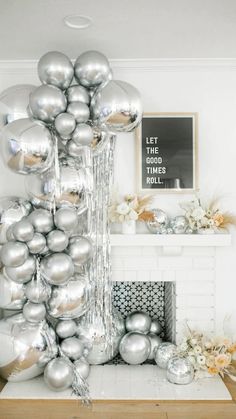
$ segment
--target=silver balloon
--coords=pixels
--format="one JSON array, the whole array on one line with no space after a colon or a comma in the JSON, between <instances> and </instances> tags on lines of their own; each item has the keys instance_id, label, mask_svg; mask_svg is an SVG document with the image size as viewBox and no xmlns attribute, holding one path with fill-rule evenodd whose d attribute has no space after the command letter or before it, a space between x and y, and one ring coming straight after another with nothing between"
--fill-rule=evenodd
<instances>
[{"instance_id":1,"label":"silver balloon","mask_svg":"<svg viewBox=\"0 0 236 419\"><path fill-rule=\"evenodd\" d=\"M56 332L58 336L62 339L67 339L65 338L71 337L75 335L77 330L77 325L75 321L71 319L72 320L67 320L59 321L56 326Z\"/></svg>"},{"instance_id":2,"label":"silver balloon","mask_svg":"<svg viewBox=\"0 0 236 419\"><path fill-rule=\"evenodd\" d=\"M70 279L74 273L74 266L72 260L70 256L64 253L56 253L44 257L41 261L40 270L41 268L41 274L50 285L65 285Z\"/></svg>"},{"instance_id":3,"label":"silver balloon","mask_svg":"<svg viewBox=\"0 0 236 419\"><path fill-rule=\"evenodd\" d=\"M20 174L41 173L49 169L53 161L54 154L53 151L53 141L49 130L40 122L25 118L26 119L19 119L7 125L2 131L1 145L2 149L2 156L3 160L8 167L15 172Z\"/></svg>"},{"instance_id":4,"label":"silver balloon","mask_svg":"<svg viewBox=\"0 0 236 419\"><path fill-rule=\"evenodd\" d=\"M7 318L0 321L0 344L1 348L0 355L0 375L7 380L16 382L28 380L40 375L43 371L46 364L50 359L56 356L57 348L55 340L55 334L45 321L40 324L35 324L27 322L21 313Z\"/></svg>"},{"instance_id":5,"label":"silver balloon","mask_svg":"<svg viewBox=\"0 0 236 419\"><path fill-rule=\"evenodd\" d=\"M26 300L25 293L24 294L25 288L26 287L22 284L18 284L13 281L5 276L1 271L0 274L0 308L10 310L21 310Z\"/></svg>"},{"instance_id":6,"label":"silver balloon","mask_svg":"<svg viewBox=\"0 0 236 419\"><path fill-rule=\"evenodd\" d=\"M84 147L82 145L78 145L72 140L71 140L67 142L66 146L66 150L69 156L74 157L79 157L83 151Z\"/></svg>"},{"instance_id":7,"label":"silver balloon","mask_svg":"<svg viewBox=\"0 0 236 419\"><path fill-rule=\"evenodd\" d=\"M79 266L84 264L88 262L91 258L93 254L93 247L91 242L88 238L81 236L75 236L70 239L69 244L67 251L69 255L70 255L75 266Z\"/></svg>"},{"instance_id":8,"label":"silver balloon","mask_svg":"<svg viewBox=\"0 0 236 419\"><path fill-rule=\"evenodd\" d=\"M79 124L78 124L72 136L72 140L78 145L88 146L91 145L92 142L94 137L93 136L93 132L92 128L88 125L83 123Z\"/></svg>"},{"instance_id":9,"label":"silver balloon","mask_svg":"<svg viewBox=\"0 0 236 419\"><path fill-rule=\"evenodd\" d=\"M167 367L167 378L169 382L176 384L184 385L189 384L193 381L194 377L194 370L193 366L190 361L186 358L175 356L169 360Z\"/></svg>"},{"instance_id":10,"label":"silver balloon","mask_svg":"<svg viewBox=\"0 0 236 419\"><path fill-rule=\"evenodd\" d=\"M90 305L91 289L87 276L77 274L72 278L70 278L70 282L66 285L58 287L54 287L52 291L51 297L47 304L47 308L49 315L55 318L66 319L72 319L77 318L83 315L88 309Z\"/></svg>"},{"instance_id":11,"label":"silver balloon","mask_svg":"<svg viewBox=\"0 0 236 419\"><path fill-rule=\"evenodd\" d=\"M191 227L187 227L185 231L185 234L193 234L194 232L192 228Z\"/></svg>"},{"instance_id":12,"label":"silver balloon","mask_svg":"<svg viewBox=\"0 0 236 419\"><path fill-rule=\"evenodd\" d=\"M3 91L0 95L0 130L4 126L16 120L29 117L27 109L28 106L30 93L34 91L36 87L32 85L28 84L20 84L18 85L12 86Z\"/></svg>"},{"instance_id":13,"label":"silver balloon","mask_svg":"<svg viewBox=\"0 0 236 419\"><path fill-rule=\"evenodd\" d=\"M159 367L164 369L167 368L168 361L174 356L176 355L176 345L173 344L169 342L164 342L160 344L155 352L154 357L155 361Z\"/></svg>"},{"instance_id":14,"label":"silver balloon","mask_svg":"<svg viewBox=\"0 0 236 419\"><path fill-rule=\"evenodd\" d=\"M162 327L160 323L157 319L152 319L150 330L151 333L154 333L158 335L162 332Z\"/></svg>"},{"instance_id":15,"label":"silver balloon","mask_svg":"<svg viewBox=\"0 0 236 419\"><path fill-rule=\"evenodd\" d=\"M50 389L54 391L63 391L67 389L72 386L74 379L74 374L72 365L63 357L62 357L51 360L44 370L44 380Z\"/></svg>"},{"instance_id":16,"label":"silver balloon","mask_svg":"<svg viewBox=\"0 0 236 419\"><path fill-rule=\"evenodd\" d=\"M127 316L125 323L126 327L127 332L138 332L146 334L149 333L151 325L151 318L147 313L140 311L135 311L133 312Z\"/></svg>"},{"instance_id":17,"label":"silver balloon","mask_svg":"<svg viewBox=\"0 0 236 419\"><path fill-rule=\"evenodd\" d=\"M151 221L147 221L147 226L150 232L154 234L163 234L163 228L167 228L169 220L167 214L163 211L159 209L152 209L150 210L154 215L154 219Z\"/></svg>"},{"instance_id":18,"label":"silver balloon","mask_svg":"<svg viewBox=\"0 0 236 419\"><path fill-rule=\"evenodd\" d=\"M68 208L64 207L57 210L54 216L54 222L57 228L66 232L69 232L73 230L77 227L78 223L78 216L76 210L73 208Z\"/></svg>"},{"instance_id":19,"label":"silver balloon","mask_svg":"<svg viewBox=\"0 0 236 419\"><path fill-rule=\"evenodd\" d=\"M12 230L14 236L17 241L20 241L25 242L29 241L33 238L34 234L34 230L33 226L27 218L25 218L17 222L13 225Z\"/></svg>"},{"instance_id":20,"label":"silver balloon","mask_svg":"<svg viewBox=\"0 0 236 419\"><path fill-rule=\"evenodd\" d=\"M82 102L73 102L69 104L67 108L67 113L72 115L75 119L77 123L86 123L88 120L90 116L90 111L88 105Z\"/></svg>"},{"instance_id":21,"label":"silver balloon","mask_svg":"<svg viewBox=\"0 0 236 419\"><path fill-rule=\"evenodd\" d=\"M16 197L4 197L0 199L0 244L6 243L7 239L6 235L8 228L16 222L20 221L23 217L28 215L31 210L31 206L30 202L25 199Z\"/></svg>"},{"instance_id":22,"label":"silver balloon","mask_svg":"<svg viewBox=\"0 0 236 419\"><path fill-rule=\"evenodd\" d=\"M82 357L84 349L84 345L82 341L76 337L70 337L63 340L60 345L61 350L63 354L73 361L74 361Z\"/></svg>"},{"instance_id":23,"label":"silver balloon","mask_svg":"<svg viewBox=\"0 0 236 419\"><path fill-rule=\"evenodd\" d=\"M76 370L80 377L82 377L85 381L88 377L90 372L90 366L88 362L87 362L85 358L81 357L80 359L74 362L74 365Z\"/></svg>"},{"instance_id":24,"label":"silver balloon","mask_svg":"<svg viewBox=\"0 0 236 419\"><path fill-rule=\"evenodd\" d=\"M24 305L23 310L23 315L26 320L27 321L31 323L38 323L45 319L46 313L46 309L44 304L42 303L34 303L30 301L29 301Z\"/></svg>"},{"instance_id":25,"label":"silver balloon","mask_svg":"<svg viewBox=\"0 0 236 419\"><path fill-rule=\"evenodd\" d=\"M68 88L72 80L74 75L74 71L73 66L69 58L64 54L60 52L56 51L50 51L41 57L38 63L38 73L40 81L44 84L48 84L53 85L63 90Z\"/></svg>"},{"instance_id":26,"label":"silver balloon","mask_svg":"<svg viewBox=\"0 0 236 419\"><path fill-rule=\"evenodd\" d=\"M147 335L137 332L129 332L121 340L119 348L120 354L123 360L127 363L133 365L141 364L147 360L151 350L151 345L150 340Z\"/></svg>"},{"instance_id":27,"label":"silver balloon","mask_svg":"<svg viewBox=\"0 0 236 419\"><path fill-rule=\"evenodd\" d=\"M34 118L38 119L47 123L52 123L57 115L58 115L66 110L67 102L66 98L63 92L58 88L54 86L50 85L42 85L37 88L30 94L29 105L31 111Z\"/></svg>"},{"instance_id":28,"label":"silver balloon","mask_svg":"<svg viewBox=\"0 0 236 419\"><path fill-rule=\"evenodd\" d=\"M6 237L7 241L15 241L15 237L13 233L13 230L14 224L10 225L12 226L9 226L6 232Z\"/></svg>"},{"instance_id":29,"label":"silver balloon","mask_svg":"<svg viewBox=\"0 0 236 419\"><path fill-rule=\"evenodd\" d=\"M29 215L29 219L36 231L40 233L46 234L50 232L53 228L54 223L53 222L53 218L52 214L48 211L44 209L36 209Z\"/></svg>"},{"instance_id":30,"label":"silver balloon","mask_svg":"<svg viewBox=\"0 0 236 419\"><path fill-rule=\"evenodd\" d=\"M90 97L88 92L87 89L82 86L78 85L71 85L67 90L67 99L68 103L79 102L85 103L85 104L89 105L90 101Z\"/></svg>"},{"instance_id":31,"label":"silver balloon","mask_svg":"<svg viewBox=\"0 0 236 419\"><path fill-rule=\"evenodd\" d=\"M148 357L149 360L153 360L154 359L156 350L161 343L162 343L162 339L160 337L153 333L148 333L148 335L147 335L150 340L151 348L150 353Z\"/></svg>"},{"instance_id":32,"label":"silver balloon","mask_svg":"<svg viewBox=\"0 0 236 419\"><path fill-rule=\"evenodd\" d=\"M55 119L55 127L57 131L63 138L66 137L71 137L71 135L75 129L76 125L75 117L72 114L68 113L60 113Z\"/></svg>"},{"instance_id":33,"label":"silver balloon","mask_svg":"<svg viewBox=\"0 0 236 419\"><path fill-rule=\"evenodd\" d=\"M67 236L63 231L59 230L54 230L50 232L47 237L47 245L50 251L51 250L53 252L61 252L66 249L67 246L69 241Z\"/></svg>"},{"instance_id":34,"label":"silver balloon","mask_svg":"<svg viewBox=\"0 0 236 419\"><path fill-rule=\"evenodd\" d=\"M51 287L43 281L42 280L38 280L33 278L26 286L25 289L25 294L29 301L30 301L37 304L45 302L50 298L51 292Z\"/></svg>"},{"instance_id":35,"label":"silver balloon","mask_svg":"<svg viewBox=\"0 0 236 419\"><path fill-rule=\"evenodd\" d=\"M181 216L176 216L175 218L171 220L170 225L173 230L174 234L184 234L188 226L188 222L185 216L183 216L179 215Z\"/></svg>"},{"instance_id":36,"label":"silver balloon","mask_svg":"<svg viewBox=\"0 0 236 419\"><path fill-rule=\"evenodd\" d=\"M128 83L116 80L117 81L111 81L102 89L96 92L91 101L91 114L93 119L99 123L105 123L109 129L119 132L127 132L135 129L141 121L142 117L142 107L140 94L137 89Z\"/></svg>"},{"instance_id":37,"label":"silver balloon","mask_svg":"<svg viewBox=\"0 0 236 419\"><path fill-rule=\"evenodd\" d=\"M36 268L35 258L33 256L29 256L23 264L19 266L15 267L5 267L4 270L5 275L14 281L14 282L22 284L22 283L26 283L30 281L35 272Z\"/></svg>"},{"instance_id":38,"label":"silver balloon","mask_svg":"<svg viewBox=\"0 0 236 419\"><path fill-rule=\"evenodd\" d=\"M31 240L27 242L27 245L31 254L37 254L42 252L46 245L46 239L43 234L39 233L35 232L37 233L34 233L33 237Z\"/></svg>"},{"instance_id":39,"label":"silver balloon","mask_svg":"<svg viewBox=\"0 0 236 419\"><path fill-rule=\"evenodd\" d=\"M101 53L97 51L87 51L80 55L77 59L74 66L75 74L76 79L82 86L90 88L99 86L104 84L111 79L111 69L107 58Z\"/></svg>"},{"instance_id":40,"label":"silver balloon","mask_svg":"<svg viewBox=\"0 0 236 419\"><path fill-rule=\"evenodd\" d=\"M17 267L25 263L29 255L29 253L28 248L26 244L21 242L7 242L2 246L0 254L0 258L3 264L8 267Z\"/></svg>"}]
</instances>

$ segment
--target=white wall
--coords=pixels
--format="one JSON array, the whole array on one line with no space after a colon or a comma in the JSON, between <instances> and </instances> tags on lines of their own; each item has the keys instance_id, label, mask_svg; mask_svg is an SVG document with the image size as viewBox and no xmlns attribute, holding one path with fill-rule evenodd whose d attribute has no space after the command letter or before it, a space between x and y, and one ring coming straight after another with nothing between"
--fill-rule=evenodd
<instances>
[{"instance_id":1,"label":"white wall","mask_svg":"<svg viewBox=\"0 0 236 419\"><path fill-rule=\"evenodd\" d=\"M144 112L199 112L199 182L201 193L205 196L222 195L224 206L236 213L236 104L236 70L235 65L229 66L207 61L177 62L173 61L151 63L119 62L115 61L113 65L115 78L124 80L133 84L139 89L142 95ZM217 249L216 292L216 314L220 330L224 315L235 308L236 282L236 230L232 230L233 238L233 247ZM122 193L130 193L135 191L135 145L134 134L122 134L118 135L115 160L115 181ZM16 63L7 72L7 63L0 67L0 90L18 83L37 83L36 71L34 65L20 66ZM0 195L24 194L24 178L13 174L3 167L1 161L0 166L1 180ZM156 201L157 205L172 215L179 213L178 201L187 199L191 196L174 194L168 195L158 194Z\"/></svg>"}]
</instances>

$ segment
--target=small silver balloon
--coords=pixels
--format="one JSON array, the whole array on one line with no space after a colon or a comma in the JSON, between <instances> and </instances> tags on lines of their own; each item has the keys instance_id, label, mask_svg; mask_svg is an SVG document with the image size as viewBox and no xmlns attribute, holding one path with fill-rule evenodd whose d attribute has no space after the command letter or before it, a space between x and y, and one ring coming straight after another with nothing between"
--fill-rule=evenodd
<instances>
[{"instance_id":1,"label":"small silver balloon","mask_svg":"<svg viewBox=\"0 0 236 419\"><path fill-rule=\"evenodd\" d=\"M193 234L194 232L192 228L191 227L187 227L185 231L185 234Z\"/></svg>"},{"instance_id":2,"label":"small silver balloon","mask_svg":"<svg viewBox=\"0 0 236 419\"><path fill-rule=\"evenodd\" d=\"M26 286L25 289L25 294L29 301L30 301L37 304L45 302L50 298L51 292L51 287L41 280L39 282L38 280L33 278Z\"/></svg>"},{"instance_id":3,"label":"small silver balloon","mask_svg":"<svg viewBox=\"0 0 236 419\"><path fill-rule=\"evenodd\" d=\"M150 353L148 357L149 360L153 360L154 359L156 350L161 343L162 343L162 339L154 333L148 333L148 335L147 335L150 340L151 348Z\"/></svg>"},{"instance_id":4,"label":"small silver balloon","mask_svg":"<svg viewBox=\"0 0 236 419\"><path fill-rule=\"evenodd\" d=\"M184 385L189 384L193 381L194 377L194 369L189 359L177 356L175 356L169 360L167 367L167 377L168 381L175 384Z\"/></svg>"},{"instance_id":5,"label":"small silver balloon","mask_svg":"<svg viewBox=\"0 0 236 419\"><path fill-rule=\"evenodd\" d=\"M38 323L45 319L46 313L46 309L44 304L42 303L34 303L30 301L29 301L24 305L23 310L23 315L26 320L27 321L33 323Z\"/></svg>"},{"instance_id":6,"label":"small silver balloon","mask_svg":"<svg viewBox=\"0 0 236 419\"><path fill-rule=\"evenodd\" d=\"M68 113L60 113L55 119L55 127L60 136L65 137L69 137L69 139L71 135L75 129L76 125L75 117L72 114Z\"/></svg>"},{"instance_id":7,"label":"small silver balloon","mask_svg":"<svg viewBox=\"0 0 236 419\"><path fill-rule=\"evenodd\" d=\"M81 357L80 359L75 361L74 364L76 370L80 377L82 377L85 381L88 377L90 372L90 366L88 362L87 362L85 358Z\"/></svg>"},{"instance_id":8,"label":"small silver balloon","mask_svg":"<svg viewBox=\"0 0 236 419\"><path fill-rule=\"evenodd\" d=\"M91 258L93 254L93 247L91 242L88 238L81 236L75 236L70 239L69 244L67 251L70 256L71 256L73 263L77 266L83 265L84 264L88 262Z\"/></svg>"},{"instance_id":9,"label":"small silver balloon","mask_svg":"<svg viewBox=\"0 0 236 419\"><path fill-rule=\"evenodd\" d=\"M63 340L60 345L61 350L63 354L73 361L74 361L82 357L84 349L84 345L82 341L76 337L70 337Z\"/></svg>"},{"instance_id":10,"label":"small silver balloon","mask_svg":"<svg viewBox=\"0 0 236 419\"><path fill-rule=\"evenodd\" d=\"M28 215L31 209L31 203L25 199L16 197L2 197L0 200L0 244L4 244L7 240L7 237L6 237L8 229L11 226L16 222L20 221L23 217Z\"/></svg>"},{"instance_id":11,"label":"small silver balloon","mask_svg":"<svg viewBox=\"0 0 236 419\"><path fill-rule=\"evenodd\" d=\"M37 232L35 233L34 233L33 237L29 242L28 240L27 245L31 254L37 254L42 252L46 245L46 239L43 234Z\"/></svg>"},{"instance_id":12,"label":"small silver balloon","mask_svg":"<svg viewBox=\"0 0 236 419\"><path fill-rule=\"evenodd\" d=\"M92 87L96 87L100 85L104 85L107 81L111 79L111 69L107 58L101 53L97 51L86 51L79 56L74 64L75 76L77 80L82 86L90 88Z\"/></svg>"},{"instance_id":13,"label":"small silver balloon","mask_svg":"<svg viewBox=\"0 0 236 419\"><path fill-rule=\"evenodd\" d=\"M82 102L73 102L69 104L67 108L67 113L72 115L75 119L77 123L86 123L89 119L90 115L90 111L88 105Z\"/></svg>"},{"instance_id":14,"label":"small silver balloon","mask_svg":"<svg viewBox=\"0 0 236 419\"><path fill-rule=\"evenodd\" d=\"M63 391L71 387L74 380L74 374L72 366L64 357L60 357L50 361L46 367L44 371L44 380L50 389L54 391Z\"/></svg>"},{"instance_id":15,"label":"small silver balloon","mask_svg":"<svg viewBox=\"0 0 236 419\"><path fill-rule=\"evenodd\" d=\"M75 335L77 330L77 325L75 321L71 319L69 320L67 320L59 321L56 326L56 332L58 336L62 339L67 339L65 338L71 337Z\"/></svg>"},{"instance_id":16,"label":"small silver balloon","mask_svg":"<svg viewBox=\"0 0 236 419\"><path fill-rule=\"evenodd\" d=\"M147 335L137 332L128 332L122 339L120 343L119 348L120 354L123 360L127 363L133 365L141 364L147 360L151 350L151 345L150 340Z\"/></svg>"},{"instance_id":17,"label":"small silver balloon","mask_svg":"<svg viewBox=\"0 0 236 419\"><path fill-rule=\"evenodd\" d=\"M21 265L16 267L4 267L4 271L5 275L17 283L26 283L30 281L36 270L36 266L35 259L33 256L28 256L28 257L25 262Z\"/></svg>"},{"instance_id":18,"label":"small silver balloon","mask_svg":"<svg viewBox=\"0 0 236 419\"><path fill-rule=\"evenodd\" d=\"M66 146L66 150L69 156L74 157L79 157L81 155L82 151L85 148L81 145L77 145L73 140L71 140L67 142Z\"/></svg>"},{"instance_id":19,"label":"small silver balloon","mask_svg":"<svg viewBox=\"0 0 236 419\"><path fill-rule=\"evenodd\" d=\"M72 136L72 140L78 145L82 145L87 146L91 145L92 142L94 137L93 136L93 132L92 128L88 125L83 123L77 125L75 130Z\"/></svg>"},{"instance_id":20,"label":"small silver balloon","mask_svg":"<svg viewBox=\"0 0 236 419\"><path fill-rule=\"evenodd\" d=\"M34 230L33 226L27 218L25 218L15 223L12 229L13 234L16 240L19 241L25 242L29 241L33 238L34 234Z\"/></svg>"},{"instance_id":21,"label":"small silver balloon","mask_svg":"<svg viewBox=\"0 0 236 419\"><path fill-rule=\"evenodd\" d=\"M175 218L171 220L170 225L172 227L174 234L184 234L188 225L188 222L185 216L183 216L179 215L181 216L176 216Z\"/></svg>"},{"instance_id":22,"label":"small silver balloon","mask_svg":"<svg viewBox=\"0 0 236 419\"><path fill-rule=\"evenodd\" d=\"M146 334L149 333L151 325L151 318L147 313L140 311L135 311L133 312L127 316L125 323L126 327L127 332L133 331L131 332L138 332Z\"/></svg>"},{"instance_id":23,"label":"small silver balloon","mask_svg":"<svg viewBox=\"0 0 236 419\"><path fill-rule=\"evenodd\" d=\"M25 175L32 173L41 173L49 169L52 165L54 153L53 152L53 143L50 131L40 122L25 118L26 119L19 119L9 124L3 129L1 141L2 151L2 156L3 160L8 167L8 168L17 173Z\"/></svg>"},{"instance_id":24,"label":"small silver balloon","mask_svg":"<svg viewBox=\"0 0 236 419\"><path fill-rule=\"evenodd\" d=\"M70 279L74 273L74 266L72 260L70 256L64 253L56 253L44 257L41 261L40 269L42 275L45 279L50 285L65 285Z\"/></svg>"},{"instance_id":25,"label":"small silver balloon","mask_svg":"<svg viewBox=\"0 0 236 419\"><path fill-rule=\"evenodd\" d=\"M173 229L170 227L169 226L166 230L166 234L173 234Z\"/></svg>"},{"instance_id":26,"label":"small silver balloon","mask_svg":"<svg viewBox=\"0 0 236 419\"><path fill-rule=\"evenodd\" d=\"M176 345L172 344L174 343L166 342L164 342L160 344L155 352L154 357L155 361L159 367L163 369L167 368L168 361L174 356L176 355Z\"/></svg>"},{"instance_id":27,"label":"small silver balloon","mask_svg":"<svg viewBox=\"0 0 236 419\"><path fill-rule=\"evenodd\" d=\"M36 209L29 215L29 219L36 231L40 233L46 234L50 232L53 228L53 219L52 214L48 211L44 209Z\"/></svg>"},{"instance_id":28,"label":"small silver balloon","mask_svg":"<svg viewBox=\"0 0 236 419\"><path fill-rule=\"evenodd\" d=\"M152 209L150 210L154 215L154 219L151 221L147 221L147 226L150 232L154 234L162 234L163 228L167 228L169 220L167 214L163 211L159 209Z\"/></svg>"},{"instance_id":29,"label":"small silver balloon","mask_svg":"<svg viewBox=\"0 0 236 419\"><path fill-rule=\"evenodd\" d=\"M50 85L41 85L33 91L30 95L29 104L30 110L34 118L35 118L47 123L52 123L57 115L58 115L66 110L67 102L66 98L63 92L58 88L54 86Z\"/></svg>"},{"instance_id":30,"label":"small silver balloon","mask_svg":"<svg viewBox=\"0 0 236 419\"><path fill-rule=\"evenodd\" d=\"M67 95L67 99L68 103L78 102L82 102L88 105L90 102L90 97L88 92L87 89L82 86L78 85L73 85L68 88L66 93Z\"/></svg>"},{"instance_id":31,"label":"small silver balloon","mask_svg":"<svg viewBox=\"0 0 236 419\"><path fill-rule=\"evenodd\" d=\"M13 230L14 224L13 224L9 226L6 232L6 237L7 241L15 241L15 237L13 233Z\"/></svg>"},{"instance_id":32,"label":"small silver balloon","mask_svg":"<svg viewBox=\"0 0 236 419\"><path fill-rule=\"evenodd\" d=\"M2 247L0 253L0 258L3 264L8 267L17 267L24 264L27 259L29 255L29 253L28 248L26 244L21 242L6 242Z\"/></svg>"},{"instance_id":33,"label":"small silver balloon","mask_svg":"<svg viewBox=\"0 0 236 419\"><path fill-rule=\"evenodd\" d=\"M69 232L77 228L78 222L78 216L76 210L73 208L68 208L64 207L66 208L61 208L57 210L54 216L54 222L57 228L66 232Z\"/></svg>"},{"instance_id":34,"label":"small silver balloon","mask_svg":"<svg viewBox=\"0 0 236 419\"><path fill-rule=\"evenodd\" d=\"M66 249L67 246L69 241L67 236L63 231L59 230L52 230L47 236L47 245L50 251L51 250L53 252L61 252Z\"/></svg>"},{"instance_id":35,"label":"small silver balloon","mask_svg":"<svg viewBox=\"0 0 236 419\"><path fill-rule=\"evenodd\" d=\"M53 85L63 90L68 88L72 80L74 75L74 71L73 66L69 58L64 54L60 52L56 51L50 51L41 57L38 63L38 73L40 81L44 84L48 84Z\"/></svg>"},{"instance_id":36,"label":"small silver balloon","mask_svg":"<svg viewBox=\"0 0 236 419\"><path fill-rule=\"evenodd\" d=\"M162 331L162 327L160 323L157 319L152 319L151 323L150 332L153 333L157 334L158 336Z\"/></svg>"},{"instance_id":37,"label":"small silver balloon","mask_svg":"<svg viewBox=\"0 0 236 419\"><path fill-rule=\"evenodd\" d=\"M22 284L18 284L13 281L5 276L1 271L0 273L0 308L10 310L21 310L26 300L25 292L25 286Z\"/></svg>"}]
</instances>

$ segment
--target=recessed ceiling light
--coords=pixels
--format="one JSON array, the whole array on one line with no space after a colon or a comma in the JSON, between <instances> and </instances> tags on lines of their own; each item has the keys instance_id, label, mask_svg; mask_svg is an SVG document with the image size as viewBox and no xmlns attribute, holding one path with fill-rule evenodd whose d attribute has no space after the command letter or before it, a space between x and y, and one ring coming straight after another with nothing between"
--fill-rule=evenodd
<instances>
[{"instance_id":1,"label":"recessed ceiling light","mask_svg":"<svg viewBox=\"0 0 236 419\"><path fill-rule=\"evenodd\" d=\"M93 21L91 17L83 15L71 15L64 17L63 22L64 20L65 25L69 27L69 28L78 29L85 29L89 27L92 23Z\"/></svg>"}]
</instances>

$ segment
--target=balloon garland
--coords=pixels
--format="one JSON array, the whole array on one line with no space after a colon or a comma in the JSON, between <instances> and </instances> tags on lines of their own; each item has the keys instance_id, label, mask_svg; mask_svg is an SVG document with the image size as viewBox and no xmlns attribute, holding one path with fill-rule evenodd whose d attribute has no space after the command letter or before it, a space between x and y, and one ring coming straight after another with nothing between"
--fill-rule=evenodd
<instances>
[{"instance_id":1,"label":"balloon garland","mask_svg":"<svg viewBox=\"0 0 236 419\"><path fill-rule=\"evenodd\" d=\"M112 291L108 216L109 192L113 174L113 157L116 132L130 132L141 122L142 112L140 95L132 85L122 81L112 80L112 70L106 57L98 51L88 51L80 55L73 64L64 53L53 51L42 56L38 63L38 75L42 84L38 87L30 85L19 85L8 88L0 96L1 157L9 169L26 177L26 188L29 199L6 197L0 199L0 240L1 246L0 307L7 310L16 310L17 314L0 320L0 374L9 381L19 381L35 377L44 371L45 383L56 392L70 388L85 401L89 401L89 393L86 381L91 364L105 363L117 354L120 340L125 333L124 321L118 313L112 309Z\"/></svg>"}]
</instances>

